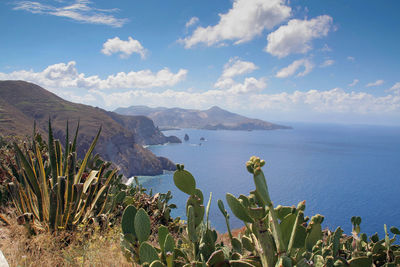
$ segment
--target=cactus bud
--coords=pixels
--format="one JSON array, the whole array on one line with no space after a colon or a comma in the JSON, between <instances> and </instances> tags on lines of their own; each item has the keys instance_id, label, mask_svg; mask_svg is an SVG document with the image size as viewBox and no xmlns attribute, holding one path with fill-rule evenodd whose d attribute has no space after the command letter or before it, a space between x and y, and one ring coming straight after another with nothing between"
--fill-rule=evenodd
<instances>
[{"instance_id":1,"label":"cactus bud","mask_svg":"<svg viewBox=\"0 0 400 267\"><path fill-rule=\"evenodd\" d=\"M246 165L247 171L252 174L254 173L254 170L252 164L249 162L247 162Z\"/></svg>"},{"instance_id":2,"label":"cactus bud","mask_svg":"<svg viewBox=\"0 0 400 267\"><path fill-rule=\"evenodd\" d=\"M297 207L298 210L303 211L305 210L305 205L306 201L305 200L301 202L300 201Z\"/></svg>"}]
</instances>

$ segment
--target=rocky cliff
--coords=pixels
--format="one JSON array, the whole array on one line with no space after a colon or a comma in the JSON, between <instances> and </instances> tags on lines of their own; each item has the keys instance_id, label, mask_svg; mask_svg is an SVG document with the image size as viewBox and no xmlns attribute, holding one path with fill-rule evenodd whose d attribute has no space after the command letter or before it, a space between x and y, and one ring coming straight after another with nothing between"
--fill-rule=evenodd
<instances>
[{"instance_id":1,"label":"rocky cliff","mask_svg":"<svg viewBox=\"0 0 400 267\"><path fill-rule=\"evenodd\" d=\"M128 177L135 175L153 175L160 174L164 170L174 170L175 166L171 161L165 158L155 156L152 152L141 145L163 144L169 142L181 142L178 138L165 136L154 124L152 120L143 116L124 116L95 107L69 102L34 84L22 81L0 81L0 135L18 135L23 136L32 134L34 120L37 124L37 130L46 136L47 132L48 119L51 118L55 137L61 140L65 139L65 127L68 119L71 133L79 120L78 151L80 155L84 154L101 125L102 132L95 151L101 155L104 159L112 161L119 166L124 175Z\"/></svg>"}]
</instances>

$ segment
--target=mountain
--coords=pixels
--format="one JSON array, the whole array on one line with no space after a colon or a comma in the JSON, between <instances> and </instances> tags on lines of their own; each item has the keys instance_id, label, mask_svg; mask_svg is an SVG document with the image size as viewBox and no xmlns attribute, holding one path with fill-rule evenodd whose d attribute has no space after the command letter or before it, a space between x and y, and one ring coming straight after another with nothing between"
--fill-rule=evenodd
<instances>
[{"instance_id":1,"label":"mountain","mask_svg":"<svg viewBox=\"0 0 400 267\"><path fill-rule=\"evenodd\" d=\"M291 127L284 126L261 120L248 118L222 109L216 106L212 107L207 110L200 110L162 107L152 108L145 106L133 106L125 108L117 108L114 112L125 115L140 115L147 116L152 119L157 126L161 128L192 128L216 130L222 129L229 130L263 130L286 129L290 129Z\"/></svg>"},{"instance_id":2,"label":"mountain","mask_svg":"<svg viewBox=\"0 0 400 267\"><path fill-rule=\"evenodd\" d=\"M97 107L69 102L61 98L37 85L22 81L0 81L0 135L17 135L22 136L31 135L33 130L33 122L36 121L38 131L47 137L48 119L51 118L53 130L55 137L61 140L65 140L65 127L68 119L71 135L80 120L78 140L78 154L83 155L90 145L100 126L102 126L102 131L95 152L100 154L105 160L109 160L116 164L125 176L129 177L135 175L153 175L160 174L165 170L174 170L175 166L171 161L165 158L156 156L147 149L143 148L143 145L162 144L169 142L181 142L178 138L173 136L167 137L155 126L152 120L144 116L128 116L106 111Z\"/></svg>"}]
</instances>

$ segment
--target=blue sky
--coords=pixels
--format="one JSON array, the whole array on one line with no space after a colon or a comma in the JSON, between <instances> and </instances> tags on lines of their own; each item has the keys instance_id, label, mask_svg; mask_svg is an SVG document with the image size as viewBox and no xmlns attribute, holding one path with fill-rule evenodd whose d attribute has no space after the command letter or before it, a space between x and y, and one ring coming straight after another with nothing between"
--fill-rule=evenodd
<instances>
[{"instance_id":1,"label":"blue sky","mask_svg":"<svg viewBox=\"0 0 400 267\"><path fill-rule=\"evenodd\" d=\"M400 125L400 36L399 1L317 0L299 1L270 0L134 1L69 1L65 0L23 1L2 0L0 4L0 80L16 79L34 82L70 101L88 104L111 110L121 106L140 105L205 109L214 105L246 115L272 121L302 121Z\"/></svg>"}]
</instances>

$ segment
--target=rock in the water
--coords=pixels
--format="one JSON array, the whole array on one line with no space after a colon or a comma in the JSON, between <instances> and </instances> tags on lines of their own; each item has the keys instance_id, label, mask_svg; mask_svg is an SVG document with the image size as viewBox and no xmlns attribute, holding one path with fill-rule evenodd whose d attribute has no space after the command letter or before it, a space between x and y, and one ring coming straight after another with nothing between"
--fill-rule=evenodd
<instances>
[{"instance_id":1,"label":"rock in the water","mask_svg":"<svg viewBox=\"0 0 400 267\"><path fill-rule=\"evenodd\" d=\"M200 141L205 141L205 139L206 138L202 137L201 136Z\"/></svg>"},{"instance_id":2,"label":"rock in the water","mask_svg":"<svg viewBox=\"0 0 400 267\"><path fill-rule=\"evenodd\" d=\"M178 137L174 136L167 136L167 141L170 143L182 143L182 142Z\"/></svg>"},{"instance_id":3,"label":"rock in the water","mask_svg":"<svg viewBox=\"0 0 400 267\"><path fill-rule=\"evenodd\" d=\"M185 141L189 141L189 138L188 134L185 134L184 139Z\"/></svg>"}]
</instances>

